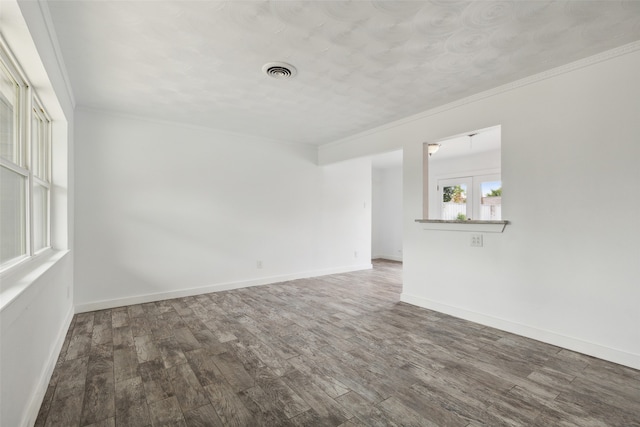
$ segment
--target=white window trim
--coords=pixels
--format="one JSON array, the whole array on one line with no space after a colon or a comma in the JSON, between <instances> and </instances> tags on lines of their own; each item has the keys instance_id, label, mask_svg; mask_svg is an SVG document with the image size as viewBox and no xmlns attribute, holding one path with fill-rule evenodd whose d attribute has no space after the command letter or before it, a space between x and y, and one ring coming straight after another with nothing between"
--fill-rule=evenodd
<instances>
[{"instance_id":1,"label":"white window trim","mask_svg":"<svg viewBox=\"0 0 640 427\"><path fill-rule=\"evenodd\" d=\"M52 121L43 106L36 93L32 93L30 111L31 114L36 114L40 120L46 124L44 131L46 164L44 178L37 176L34 171L36 161L35 156L36 150L33 146L34 142L31 134L28 143L31 150L31 165L29 179L30 200L29 201L31 208L29 212L31 236L30 243L32 257L46 250L51 248L51 199L52 155L51 151L52 147L51 141L52 133ZM47 188L47 209L45 221L47 233L44 246L39 249L35 250L35 237L33 232L34 228L33 202L34 188L36 184Z\"/></svg>"},{"instance_id":2,"label":"white window trim","mask_svg":"<svg viewBox=\"0 0 640 427\"><path fill-rule=\"evenodd\" d=\"M52 120L26 77L25 73L12 55L5 41L0 36L0 62L7 71L10 77L18 87L19 92L17 98L18 119L15 128L17 141L17 164L7 159L0 157L0 165L26 178L25 222L26 226L25 241L25 254L8 260L0 267L0 278L5 277L11 273L26 262L52 250L51 222L52 158ZM39 118L46 122L45 135L46 142L45 146L47 163L44 180L34 174L34 161L33 156L36 151L33 146L31 131L32 116L34 107L40 109ZM47 189L46 236L46 244L36 252L34 243L33 198L35 184L41 185Z\"/></svg>"}]
</instances>

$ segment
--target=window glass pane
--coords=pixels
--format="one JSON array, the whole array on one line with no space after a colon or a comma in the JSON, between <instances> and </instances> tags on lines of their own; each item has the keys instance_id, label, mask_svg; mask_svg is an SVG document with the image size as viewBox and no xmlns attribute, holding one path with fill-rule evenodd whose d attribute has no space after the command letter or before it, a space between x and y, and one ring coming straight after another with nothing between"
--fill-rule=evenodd
<instances>
[{"instance_id":1,"label":"window glass pane","mask_svg":"<svg viewBox=\"0 0 640 427\"><path fill-rule=\"evenodd\" d=\"M49 175L50 154L49 141L49 127L50 125L48 121L42 120L40 127L41 127L39 145L39 172L38 176L44 180L48 182L50 178Z\"/></svg>"},{"instance_id":2,"label":"window glass pane","mask_svg":"<svg viewBox=\"0 0 640 427\"><path fill-rule=\"evenodd\" d=\"M37 176L41 177L40 171L39 152L39 148L41 136L41 121L38 116L35 110L32 115L31 137L32 139L32 153L33 157L32 164L33 173Z\"/></svg>"},{"instance_id":3,"label":"window glass pane","mask_svg":"<svg viewBox=\"0 0 640 427\"><path fill-rule=\"evenodd\" d=\"M444 186L442 196L442 220L467 220L467 186L463 184L453 186Z\"/></svg>"},{"instance_id":4,"label":"window glass pane","mask_svg":"<svg viewBox=\"0 0 640 427\"><path fill-rule=\"evenodd\" d=\"M0 265L12 259L26 254L26 178L23 176L4 167L0 167L0 236L2 236L0 243Z\"/></svg>"},{"instance_id":5,"label":"window glass pane","mask_svg":"<svg viewBox=\"0 0 640 427\"><path fill-rule=\"evenodd\" d=\"M31 134L32 140L32 150L33 160L32 165L33 173L40 178L46 181L49 181L49 172L48 168L49 158L49 146L48 142L49 134L49 123L41 115L37 109L34 109L32 116L32 130Z\"/></svg>"},{"instance_id":6,"label":"window glass pane","mask_svg":"<svg viewBox=\"0 0 640 427\"><path fill-rule=\"evenodd\" d=\"M489 182L482 182L480 185L482 196L481 200L480 219L483 220L501 220L501 206L502 188L501 181L491 181Z\"/></svg>"},{"instance_id":7,"label":"window glass pane","mask_svg":"<svg viewBox=\"0 0 640 427\"><path fill-rule=\"evenodd\" d=\"M22 166L19 152L17 144L16 125L16 117L18 110L18 87L0 63L0 156Z\"/></svg>"},{"instance_id":8,"label":"window glass pane","mask_svg":"<svg viewBox=\"0 0 640 427\"><path fill-rule=\"evenodd\" d=\"M33 193L33 234L34 250L36 251L49 246L48 215L48 210L49 199L48 194L49 190L45 187L38 184L34 184Z\"/></svg>"}]
</instances>

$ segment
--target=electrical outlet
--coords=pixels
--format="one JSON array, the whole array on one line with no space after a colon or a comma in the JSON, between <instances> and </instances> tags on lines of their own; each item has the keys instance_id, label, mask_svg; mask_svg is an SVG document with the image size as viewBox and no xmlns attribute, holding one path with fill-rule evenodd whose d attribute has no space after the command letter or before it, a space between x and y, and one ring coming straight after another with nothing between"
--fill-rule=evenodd
<instances>
[{"instance_id":1,"label":"electrical outlet","mask_svg":"<svg viewBox=\"0 0 640 427\"><path fill-rule=\"evenodd\" d=\"M256 264L258 269L262 269L263 267L263 262L260 260L258 260Z\"/></svg>"},{"instance_id":2,"label":"electrical outlet","mask_svg":"<svg viewBox=\"0 0 640 427\"><path fill-rule=\"evenodd\" d=\"M471 247L483 247L483 235L481 234L472 234L471 237Z\"/></svg>"},{"instance_id":3,"label":"electrical outlet","mask_svg":"<svg viewBox=\"0 0 640 427\"><path fill-rule=\"evenodd\" d=\"M358 252L356 251L354 251L354 258L358 258Z\"/></svg>"}]
</instances>

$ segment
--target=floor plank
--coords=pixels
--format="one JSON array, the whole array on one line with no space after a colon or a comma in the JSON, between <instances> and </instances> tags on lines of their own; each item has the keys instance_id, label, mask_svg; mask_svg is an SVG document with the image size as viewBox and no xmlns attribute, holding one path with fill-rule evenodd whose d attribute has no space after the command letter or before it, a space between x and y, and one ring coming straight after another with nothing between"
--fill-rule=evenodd
<instances>
[{"instance_id":1,"label":"floor plank","mask_svg":"<svg viewBox=\"0 0 640 427\"><path fill-rule=\"evenodd\" d=\"M73 318L41 406L35 425L74 427L163 426L458 426L640 426L640 372L632 369L400 302L402 264L388 261L374 261L374 269L128 306L77 315Z\"/></svg>"}]
</instances>

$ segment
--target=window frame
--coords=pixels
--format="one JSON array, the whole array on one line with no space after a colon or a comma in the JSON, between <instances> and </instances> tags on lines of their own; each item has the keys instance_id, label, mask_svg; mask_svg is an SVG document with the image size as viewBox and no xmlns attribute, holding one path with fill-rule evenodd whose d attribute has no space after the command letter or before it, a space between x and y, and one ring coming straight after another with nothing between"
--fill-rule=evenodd
<instances>
[{"instance_id":1,"label":"window frame","mask_svg":"<svg viewBox=\"0 0 640 427\"><path fill-rule=\"evenodd\" d=\"M30 218L32 256L35 255L51 247L51 172L52 166L51 157L51 120L39 99L35 93L33 93L31 111L32 116L30 122L33 123L33 117L36 116L42 126L41 133L38 134L38 141L34 141L34 135L30 135L30 139L29 143L31 151L30 196L31 213ZM44 244L41 248L36 248L35 243L35 205L34 198L36 185L43 186L46 190L46 209L44 221L44 225L46 229ZM40 156L44 156L44 176L40 176L35 173L36 167L36 163L40 163Z\"/></svg>"},{"instance_id":2,"label":"window frame","mask_svg":"<svg viewBox=\"0 0 640 427\"><path fill-rule=\"evenodd\" d=\"M0 43L0 67L17 86L17 112L14 116L14 135L17 152L16 161L0 156L0 166L24 178L25 182L25 195L22 208L24 213L23 221L25 225L25 231L21 237L24 241L24 253L13 258L5 260L0 260L0 275L4 275L19 265L52 248L51 224L52 162L52 120L42 103L17 62L12 56L4 43ZM46 208L44 212L45 216L43 224L46 228L43 245L40 249L35 249L34 217L34 196L36 184L42 186L46 192ZM36 155L44 156L44 173L40 176L36 175L35 170ZM32 129L34 114L41 126L38 141L33 140Z\"/></svg>"},{"instance_id":3,"label":"window frame","mask_svg":"<svg viewBox=\"0 0 640 427\"><path fill-rule=\"evenodd\" d=\"M455 177L435 177L436 190L438 199L438 212L437 219L445 219L443 198L444 188L454 185L464 185L465 187L466 198L465 203L465 218L475 218L475 197L473 176L457 176Z\"/></svg>"},{"instance_id":4,"label":"window frame","mask_svg":"<svg viewBox=\"0 0 640 427\"><path fill-rule=\"evenodd\" d=\"M502 217L494 220L481 219L481 212L483 195L481 189L481 184L485 182L502 182L501 174L499 169L482 170L458 173L439 175L434 177L436 191L438 195L437 218L430 218L428 219L445 220L453 221L450 219L445 219L443 211L442 200L443 189L450 184L458 183L466 185L466 216L468 220L491 221L501 221Z\"/></svg>"},{"instance_id":5,"label":"window frame","mask_svg":"<svg viewBox=\"0 0 640 427\"><path fill-rule=\"evenodd\" d=\"M4 160L8 163L27 169L28 154L25 150L29 149L23 145L25 129L19 118L23 116L26 98L24 89L28 89L24 77L6 52L0 43L0 72L5 72L15 85L17 89L17 93L16 100L17 104L14 109L18 111L18 116L14 115L14 130L15 132L14 139L17 143L16 150L17 150L16 161L6 159L0 155L0 160Z\"/></svg>"}]
</instances>

